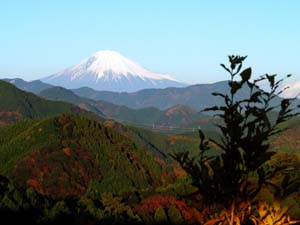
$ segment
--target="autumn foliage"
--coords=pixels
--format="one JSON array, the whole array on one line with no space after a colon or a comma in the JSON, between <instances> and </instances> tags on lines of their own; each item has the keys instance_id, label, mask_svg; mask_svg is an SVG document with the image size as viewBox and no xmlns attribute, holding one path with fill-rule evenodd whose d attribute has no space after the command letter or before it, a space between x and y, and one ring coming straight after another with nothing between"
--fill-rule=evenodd
<instances>
[{"instance_id":1,"label":"autumn foliage","mask_svg":"<svg viewBox=\"0 0 300 225\"><path fill-rule=\"evenodd\" d=\"M160 208L161 208L167 212L168 210L171 206L175 206L185 222L185 223L190 224L200 224L203 220L203 216L194 208L190 206L183 200L179 200L174 197L170 196L155 195L142 200L135 208L135 211L139 214L143 215L144 218L150 218L154 217L155 212Z\"/></svg>"}]
</instances>

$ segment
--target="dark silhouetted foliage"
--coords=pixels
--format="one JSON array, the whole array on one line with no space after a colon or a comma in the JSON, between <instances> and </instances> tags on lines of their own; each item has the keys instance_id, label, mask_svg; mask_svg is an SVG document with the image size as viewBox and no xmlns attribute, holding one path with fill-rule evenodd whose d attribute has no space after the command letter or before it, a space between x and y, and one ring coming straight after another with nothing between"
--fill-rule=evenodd
<instances>
[{"instance_id":1,"label":"dark silhouetted foliage","mask_svg":"<svg viewBox=\"0 0 300 225\"><path fill-rule=\"evenodd\" d=\"M282 131L277 125L299 114L291 108L292 99L282 99L279 105L272 106L272 101L285 90L278 90L284 79L276 80L276 75L264 75L257 79L251 80L252 71L250 67L241 71L245 57L237 56L229 56L230 67L227 67L223 64L220 65L230 74L231 79L228 83L230 89L229 93L212 93L223 100L223 105L211 107L204 110L216 112L221 121L217 126L221 133L221 141L214 139L206 140L203 132L199 129L200 143L200 153L195 157L191 157L189 152L177 153L173 156L192 177L194 185L198 187L200 193L204 196L211 200L223 202L231 202L226 200L239 198L246 199L252 198L257 194L265 180L265 173L262 166L275 152L270 150L268 141L269 137ZM219 147L219 153L216 157L208 154L211 150L211 145ZM240 91L249 91L248 97L241 99L237 97ZM270 118L270 112L279 108L279 112L275 120ZM266 82L269 87L268 91L262 90L258 84L262 82ZM256 178L254 182L249 179L250 176Z\"/></svg>"}]
</instances>

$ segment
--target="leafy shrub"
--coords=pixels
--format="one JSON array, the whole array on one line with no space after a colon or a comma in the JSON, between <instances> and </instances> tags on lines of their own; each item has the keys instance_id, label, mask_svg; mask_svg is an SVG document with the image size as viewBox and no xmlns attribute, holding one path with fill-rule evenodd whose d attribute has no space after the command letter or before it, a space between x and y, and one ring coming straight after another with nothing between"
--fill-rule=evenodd
<instances>
[{"instance_id":1,"label":"leafy shrub","mask_svg":"<svg viewBox=\"0 0 300 225\"><path fill-rule=\"evenodd\" d=\"M204 110L216 112L221 121L217 126L221 133L221 141L214 139L205 140L205 134L199 129L200 143L200 153L196 156L190 156L189 152L175 153L174 157L188 173L192 176L194 185L198 187L200 193L210 200L226 203L235 198L251 199L259 192L265 180L265 174L262 166L275 153L270 150L268 142L269 137L281 131L278 127L279 124L297 115L290 107L294 99L281 99L279 105L272 106L272 104L284 90L278 91L283 79L276 81L276 75L264 75L257 79L251 81L252 69L248 68L240 72L244 61L247 57L233 56L229 56L230 66L229 68L222 64L221 65L230 75L231 79L228 83L229 87L229 93L213 93L214 96L219 97L223 99L224 105L212 107ZM212 149L210 143L218 146L220 153L216 156L209 154ZM259 88L259 82L268 82L270 91L265 91ZM255 185L252 185L248 176L255 174L258 178ZM275 120L271 119L270 112L276 109L280 109ZM249 97L244 99L239 99L238 94L245 91L249 93ZM239 75L241 79L235 79Z\"/></svg>"}]
</instances>

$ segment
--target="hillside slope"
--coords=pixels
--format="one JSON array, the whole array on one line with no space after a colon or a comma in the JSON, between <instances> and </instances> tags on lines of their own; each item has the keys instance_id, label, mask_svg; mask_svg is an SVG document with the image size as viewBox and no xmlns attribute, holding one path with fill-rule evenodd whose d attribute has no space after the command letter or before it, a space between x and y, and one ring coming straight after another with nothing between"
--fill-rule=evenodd
<instances>
[{"instance_id":1,"label":"hillside slope","mask_svg":"<svg viewBox=\"0 0 300 225\"><path fill-rule=\"evenodd\" d=\"M4 129L0 129L0 173L5 175L13 179L22 186L28 186L33 188L42 194L55 196L82 195L86 193L90 195L97 195L108 190L113 193L119 194L152 188L159 184L161 173L161 166L156 162L151 154L146 152L128 138L112 129L97 122L83 117L74 116L69 114L63 114L63 115L33 122L28 121L22 122Z\"/></svg>"},{"instance_id":2,"label":"hillside slope","mask_svg":"<svg viewBox=\"0 0 300 225\"><path fill-rule=\"evenodd\" d=\"M4 81L0 81L0 126L7 125L14 123L21 120L27 119L44 118L50 116L57 115L63 113L70 113L78 115L84 115L90 118L101 120L101 118L92 113L82 109L72 104L64 102L47 100L39 97L31 93L20 90L13 85Z\"/></svg>"},{"instance_id":3,"label":"hillside slope","mask_svg":"<svg viewBox=\"0 0 300 225\"><path fill-rule=\"evenodd\" d=\"M18 78L13 78L15 79L4 79L2 80L12 84L18 88L27 92L31 92L35 94L39 93L40 92L45 89L52 87L52 85L45 83L44 83L39 80L30 81L26 81L22 79Z\"/></svg>"},{"instance_id":4,"label":"hillside slope","mask_svg":"<svg viewBox=\"0 0 300 225\"><path fill-rule=\"evenodd\" d=\"M24 118L37 118L42 117L49 116L65 112L71 112L74 106L68 103L58 102L46 100L34 95L34 94L30 93L20 90L11 84L0 80L0 112L12 112L19 113Z\"/></svg>"}]
</instances>

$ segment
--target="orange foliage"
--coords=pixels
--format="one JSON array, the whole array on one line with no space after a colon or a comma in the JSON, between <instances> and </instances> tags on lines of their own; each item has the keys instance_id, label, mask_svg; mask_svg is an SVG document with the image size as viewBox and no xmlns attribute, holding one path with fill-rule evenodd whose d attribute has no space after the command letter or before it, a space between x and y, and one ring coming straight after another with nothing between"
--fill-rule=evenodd
<instances>
[{"instance_id":1,"label":"orange foliage","mask_svg":"<svg viewBox=\"0 0 300 225\"><path fill-rule=\"evenodd\" d=\"M175 178L181 178L185 176L187 175L185 174L187 174L185 170L183 170L181 166L180 167L179 163L175 163L175 165L173 167L173 171Z\"/></svg>"},{"instance_id":2,"label":"orange foliage","mask_svg":"<svg viewBox=\"0 0 300 225\"><path fill-rule=\"evenodd\" d=\"M16 122L22 120L23 118L22 114L16 111L1 111L0 114L0 126L6 126Z\"/></svg>"},{"instance_id":3,"label":"orange foliage","mask_svg":"<svg viewBox=\"0 0 300 225\"><path fill-rule=\"evenodd\" d=\"M37 188L38 184L38 181L35 179L28 179L27 181L27 185L33 187L33 188Z\"/></svg>"},{"instance_id":4,"label":"orange foliage","mask_svg":"<svg viewBox=\"0 0 300 225\"><path fill-rule=\"evenodd\" d=\"M64 150L63 151L65 155L70 156L71 156L71 149L67 147L62 149Z\"/></svg>"},{"instance_id":5,"label":"orange foliage","mask_svg":"<svg viewBox=\"0 0 300 225\"><path fill-rule=\"evenodd\" d=\"M177 209L181 212L183 218L187 224L202 224L203 222L203 217L196 209L191 207L187 205L185 201L176 199L176 198L171 196L167 196L155 195L142 200L139 205L135 206L135 211L141 214L154 214L156 210L160 207L167 209L173 205L175 205Z\"/></svg>"},{"instance_id":6,"label":"orange foliage","mask_svg":"<svg viewBox=\"0 0 300 225\"><path fill-rule=\"evenodd\" d=\"M75 196L84 194L91 180L96 180L100 181L102 177L100 174L99 167L96 162L94 154L81 148L79 146L71 149L67 147L54 149L44 149L32 152L32 153L16 164L13 175L18 183L23 186L27 185L33 188L38 192L42 194L55 196L56 197L63 197L72 195ZM71 152L74 157L65 157L71 155Z\"/></svg>"},{"instance_id":7,"label":"orange foliage","mask_svg":"<svg viewBox=\"0 0 300 225\"><path fill-rule=\"evenodd\" d=\"M277 151L279 151L286 145L289 149L293 151L293 153L297 153L297 150L299 150L300 142L300 127L296 127L296 128L289 129L283 132L273 139L271 143L271 148Z\"/></svg>"},{"instance_id":8,"label":"orange foliage","mask_svg":"<svg viewBox=\"0 0 300 225\"><path fill-rule=\"evenodd\" d=\"M115 124L115 121L113 120L105 120L103 124L105 127L113 128Z\"/></svg>"},{"instance_id":9,"label":"orange foliage","mask_svg":"<svg viewBox=\"0 0 300 225\"><path fill-rule=\"evenodd\" d=\"M177 141L186 141L195 142L199 142L199 139L198 138L194 138L181 135L168 135L168 140L170 143L170 145L172 145L176 144Z\"/></svg>"}]
</instances>

